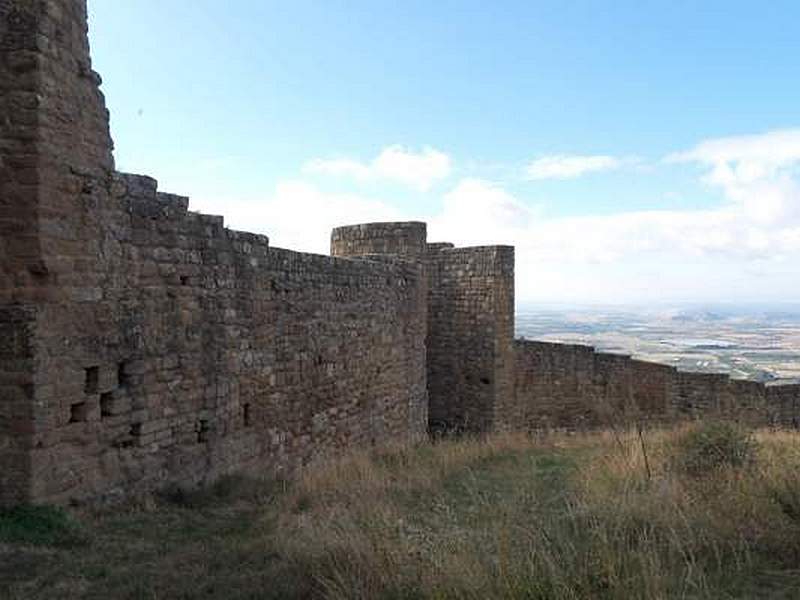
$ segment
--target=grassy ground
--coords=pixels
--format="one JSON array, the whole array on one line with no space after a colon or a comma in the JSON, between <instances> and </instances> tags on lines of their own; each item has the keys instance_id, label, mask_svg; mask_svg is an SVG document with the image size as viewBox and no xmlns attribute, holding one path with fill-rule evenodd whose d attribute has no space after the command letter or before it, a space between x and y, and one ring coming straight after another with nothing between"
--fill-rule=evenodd
<instances>
[{"instance_id":1,"label":"grassy ground","mask_svg":"<svg viewBox=\"0 0 800 600\"><path fill-rule=\"evenodd\" d=\"M635 433L540 437L506 436L358 453L311 471L293 485L230 479L200 493L172 493L112 511L93 513L40 508L0 513L0 598L492 598L799 598L800 589L800 434L759 432L756 459L739 468L723 468L698 475L676 467L677 435L673 432L648 432L641 439Z\"/></svg>"}]
</instances>

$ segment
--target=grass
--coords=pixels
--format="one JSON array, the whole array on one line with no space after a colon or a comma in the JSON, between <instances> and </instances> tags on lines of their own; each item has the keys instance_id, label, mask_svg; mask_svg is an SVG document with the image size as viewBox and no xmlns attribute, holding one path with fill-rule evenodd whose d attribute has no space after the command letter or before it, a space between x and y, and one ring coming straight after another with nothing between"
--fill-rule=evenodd
<instances>
[{"instance_id":1,"label":"grass","mask_svg":"<svg viewBox=\"0 0 800 600\"><path fill-rule=\"evenodd\" d=\"M230 478L197 493L171 489L144 502L99 513L40 508L0 513L0 598L523 598L538 599L625 598L800 598L800 434L759 431L754 437L754 460L713 469L703 476L677 468L675 458L696 431L680 430L590 434L540 436L500 435L484 439L445 440L434 444L354 452L343 459L316 467L291 484Z\"/></svg>"}]
</instances>

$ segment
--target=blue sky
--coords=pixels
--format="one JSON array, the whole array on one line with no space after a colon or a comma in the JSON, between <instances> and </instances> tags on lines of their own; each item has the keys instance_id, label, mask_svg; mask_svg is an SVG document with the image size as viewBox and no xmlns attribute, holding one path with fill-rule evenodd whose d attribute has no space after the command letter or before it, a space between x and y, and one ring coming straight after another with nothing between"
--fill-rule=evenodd
<instances>
[{"instance_id":1,"label":"blue sky","mask_svg":"<svg viewBox=\"0 0 800 600\"><path fill-rule=\"evenodd\" d=\"M411 2L203 0L89 0L94 66L104 77L119 170L154 175L162 189L191 196L193 209L225 215L230 226L267 233L278 246L324 253L330 226L364 220L419 219L429 220L431 237L463 244L515 243L519 299L545 302L754 301L795 300L800 289L800 62L800 4L787 2Z\"/></svg>"}]
</instances>

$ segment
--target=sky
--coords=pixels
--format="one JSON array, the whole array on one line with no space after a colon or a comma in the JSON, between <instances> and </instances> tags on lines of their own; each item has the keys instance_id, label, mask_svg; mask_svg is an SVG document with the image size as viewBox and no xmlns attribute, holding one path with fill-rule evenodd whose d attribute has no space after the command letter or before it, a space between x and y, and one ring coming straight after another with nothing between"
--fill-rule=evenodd
<instances>
[{"instance_id":1,"label":"sky","mask_svg":"<svg viewBox=\"0 0 800 600\"><path fill-rule=\"evenodd\" d=\"M515 244L518 302L602 304L666 302L797 302L800 284L800 3L716 1L426 1L89 0L93 66L103 77L118 170L153 176L161 190L190 196L190 209L224 216L229 227L268 234L274 246L327 254L331 227L368 221L425 220L430 241L450 241L460 245Z\"/></svg>"}]
</instances>

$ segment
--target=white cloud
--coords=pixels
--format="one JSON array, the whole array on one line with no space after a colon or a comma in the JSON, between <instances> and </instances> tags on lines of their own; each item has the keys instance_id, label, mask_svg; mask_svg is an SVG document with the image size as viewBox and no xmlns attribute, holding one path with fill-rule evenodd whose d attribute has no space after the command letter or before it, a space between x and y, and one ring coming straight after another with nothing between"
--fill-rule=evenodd
<instances>
[{"instance_id":1,"label":"white cloud","mask_svg":"<svg viewBox=\"0 0 800 600\"><path fill-rule=\"evenodd\" d=\"M442 212L429 221L429 238L433 241L458 241L460 245L497 243L505 245L510 237L515 237L515 231L525 230L536 213L498 185L484 180L470 178L460 181L454 189L444 195Z\"/></svg>"},{"instance_id":2,"label":"white cloud","mask_svg":"<svg viewBox=\"0 0 800 600\"><path fill-rule=\"evenodd\" d=\"M552 155L538 158L529 163L525 170L526 178L530 180L559 179L565 179L576 178L588 173L612 170L618 168L624 164L625 160L607 155Z\"/></svg>"},{"instance_id":3,"label":"white cloud","mask_svg":"<svg viewBox=\"0 0 800 600\"><path fill-rule=\"evenodd\" d=\"M797 167L800 163L800 128L775 131L757 135L727 137L704 141L688 151L673 154L667 157L668 162L692 162L706 167L708 171L704 179L707 184L721 188L728 199L735 203L752 222L767 226L795 220L800 216L800 188L796 176Z\"/></svg>"},{"instance_id":4,"label":"white cloud","mask_svg":"<svg viewBox=\"0 0 800 600\"><path fill-rule=\"evenodd\" d=\"M531 209L500 186L484 181L463 181L445 197L443 212L432 221L431 231L447 233L442 237L458 244L503 243L516 245L518 298L602 302L643 300L768 298L772 300L798 296L800 276L800 183L795 169L800 165L800 132L784 131L761 135L705 141L689 151L667 157L670 162L694 162L707 169L701 181L722 193L723 201L719 206L705 209L633 211L601 216L549 217Z\"/></svg>"},{"instance_id":5,"label":"white cloud","mask_svg":"<svg viewBox=\"0 0 800 600\"><path fill-rule=\"evenodd\" d=\"M701 180L722 194L719 206L703 209L632 211L600 216L552 217L514 195L499 183L475 178L460 179L442 197L441 208L431 217L411 213L379 199L353 194L332 194L306 181L284 181L277 185L273 194L263 199L223 199L193 203L193 208L224 214L230 227L267 232L275 246L327 254L330 230L337 225L373 221L423 219L429 222L429 241L451 241L459 245L508 244L516 246L517 296L520 300L595 302L719 299L765 299L796 298L800 290L800 183L795 169L800 165L800 148L789 143L799 133L775 132L762 135L704 141L691 150L667 157L669 161L697 163L704 171ZM374 178L380 157L368 165L347 161L330 167L355 177ZM369 169L369 175L359 175L361 167Z\"/></svg>"},{"instance_id":6,"label":"white cloud","mask_svg":"<svg viewBox=\"0 0 800 600\"><path fill-rule=\"evenodd\" d=\"M329 159L316 159L308 163L304 168L306 172L319 174L349 177L363 182L373 180L392 181L420 191L428 191L434 183L448 177L451 171L451 160L447 154L429 147L424 148L421 152L415 152L398 145L394 145L383 149L379 155L368 163L347 158Z\"/></svg>"},{"instance_id":7,"label":"white cloud","mask_svg":"<svg viewBox=\"0 0 800 600\"><path fill-rule=\"evenodd\" d=\"M671 154L666 160L673 162L698 162L713 166L726 164L742 166L742 170L737 174L745 179L761 178L776 168L789 166L797 163L800 158L800 129L785 129L760 134L717 138L701 142L690 150Z\"/></svg>"},{"instance_id":8,"label":"white cloud","mask_svg":"<svg viewBox=\"0 0 800 600\"><path fill-rule=\"evenodd\" d=\"M303 181L290 180L278 183L272 195L264 198L224 198L192 200L192 209L224 215L226 226L236 229L263 233L269 236L271 245L294 250L328 254L331 229L337 226L369 222L403 220L403 215L395 208L379 200L351 194L333 194L322 191L315 186Z\"/></svg>"}]
</instances>

